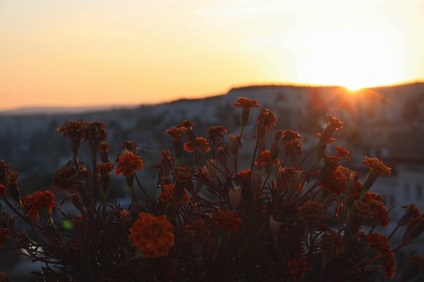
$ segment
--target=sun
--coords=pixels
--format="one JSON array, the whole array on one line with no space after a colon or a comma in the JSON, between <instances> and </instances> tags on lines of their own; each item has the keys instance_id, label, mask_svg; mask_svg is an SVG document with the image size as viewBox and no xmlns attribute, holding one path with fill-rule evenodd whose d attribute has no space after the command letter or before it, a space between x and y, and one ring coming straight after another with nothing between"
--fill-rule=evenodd
<instances>
[{"instance_id":1,"label":"sun","mask_svg":"<svg viewBox=\"0 0 424 282\"><path fill-rule=\"evenodd\" d=\"M298 52L297 61L298 76L300 80L308 82L312 84L327 85L336 85L343 86L351 90L357 90L361 88L375 86L391 84L395 83L404 79L404 75L403 46L400 45L393 34L372 32L355 28L342 28L308 34L302 36L295 39L301 55Z\"/></svg>"}]
</instances>

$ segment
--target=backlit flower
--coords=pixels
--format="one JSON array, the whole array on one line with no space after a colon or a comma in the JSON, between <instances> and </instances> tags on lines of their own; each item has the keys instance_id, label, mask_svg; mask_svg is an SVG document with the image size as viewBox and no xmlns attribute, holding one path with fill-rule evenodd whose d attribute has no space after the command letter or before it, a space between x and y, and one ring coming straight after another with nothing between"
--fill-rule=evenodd
<instances>
[{"instance_id":1,"label":"backlit flower","mask_svg":"<svg viewBox=\"0 0 424 282\"><path fill-rule=\"evenodd\" d=\"M237 101L233 104L234 108L248 108L259 107L259 105L257 101L255 100L243 97L239 97L235 100Z\"/></svg>"},{"instance_id":2,"label":"backlit flower","mask_svg":"<svg viewBox=\"0 0 424 282\"><path fill-rule=\"evenodd\" d=\"M216 213L212 214L212 219L216 227L222 229L230 231L235 231L239 229L241 225L241 221L238 215L234 211L219 209Z\"/></svg>"},{"instance_id":3,"label":"backlit flower","mask_svg":"<svg viewBox=\"0 0 424 282\"><path fill-rule=\"evenodd\" d=\"M22 203L24 207L25 211L27 217L35 220L39 218L39 212L46 209L51 216L52 208L56 206L55 201L55 197L53 193L49 191L38 191L34 193L29 195L28 195L22 199Z\"/></svg>"},{"instance_id":4,"label":"backlit flower","mask_svg":"<svg viewBox=\"0 0 424 282\"><path fill-rule=\"evenodd\" d=\"M66 165L59 168L53 177L53 181L57 186L60 189L65 189L63 190L72 189L77 189L79 185L78 179L77 179L74 166L72 162L71 161L66 164Z\"/></svg>"},{"instance_id":5,"label":"backlit flower","mask_svg":"<svg viewBox=\"0 0 424 282\"><path fill-rule=\"evenodd\" d=\"M97 166L97 171L101 177L108 176L109 176L110 172L112 171L114 167L114 163L112 162L99 162Z\"/></svg>"},{"instance_id":6,"label":"backlit flower","mask_svg":"<svg viewBox=\"0 0 424 282\"><path fill-rule=\"evenodd\" d=\"M263 150L260 155L255 159L255 164L259 166L266 165L270 163L271 159L271 152L268 150ZM273 163L273 165L279 165L280 162L279 159L275 159Z\"/></svg>"},{"instance_id":7,"label":"backlit flower","mask_svg":"<svg viewBox=\"0 0 424 282\"><path fill-rule=\"evenodd\" d=\"M378 175L383 175L383 174L387 175L391 175L391 168L388 167L382 162L380 160L376 158L371 158L365 157L365 160L361 163L370 167L372 171L376 173Z\"/></svg>"},{"instance_id":8,"label":"backlit flower","mask_svg":"<svg viewBox=\"0 0 424 282\"><path fill-rule=\"evenodd\" d=\"M342 166L338 166L335 171L323 179L320 183L320 186L325 189L329 192L338 195L344 192L346 185L347 177Z\"/></svg>"},{"instance_id":9,"label":"backlit flower","mask_svg":"<svg viewBox=\"0 0 424 282\"><path fill-rule=\"evenodd\" d=\"M106 127L102 122L98 121L93 121L95 122L91 122L85 123L82 127L83 139L88 140L86 141L97 143L97 144L104 140L108 135L107 130L106 132Z\"/></svg>"},{"instance_id":10,"label":"backlit flower","mask_svg":"<svg viewBox=\"0 0 424 282\"><path fill-rule=\"evenodd\" d=\"M301 281L303 276L308 272L310 272L312 269L304 258L299 258L294 260L293 260L288 263L289 269L289 270L288 274L296 281Z\"/></svg>"},{"instance_id":11,"label":"backlit flower","mask_svg":"<svg viewBox=\"0 0 424 282\"><path fill-rule=\"evenodd\" d=\"M178 127L180 128L175 127L173 128L169 128L171 129L166 130L166 134L170 136L171 136L175 143L176 140L177 141L181 140L182 136L184 135L187 130L185 127Z\"/></svg>"},{"instance_id":12,"label":"backlit flower","mask_svg":"<svg viewBox=\"0 0 424 282\"><path fill-rule=\"evenodd\" d=\"M175 168L174 171L174 178L176 182L185 183L186 183L191 180L191 179L193 175L192 170L189 166L185 165L181 165L181 166Z\"/></svg>"},{"instance_id":13,"label":"backlit flower","mask_svg":"<svg viewBox=\"0 0 424 282\"><path fill-rule=\"evenodd\" d=\"M263 108L259 113L256 121L257 123L257 127L255 136L258 140L263 138L268 131L272 130L277 121L277 119L276 115L266 108Z\"/></svg>"},{"instance_id":14,"label":"backlit flower","mask_svg":"<svg viewBox=\"0 0 424 282\"><path fill-rule=\"evenodd\" d=\"M328 230L322 235L318 245L319 245L322 254L323 254L329 259L337 258L341 257L345 249L345 246L344 241L340 234L332 230Z\"/></svg>"},{"instance_id":15,"label":"backlit flower","mask_svg":"<svg viewBox=\"0 0 424 282\"><path fill-rule=\"evenodd\" d=\"M169 204L174 204L174 198L175 184L165 184L163 187L162 192L160 192L158 197L161 202ZM182 196L179 202L181 206L182 205L190 201L190 198L185 188L182 195Z\"/></svg>"},{"instance_id":16,"label":"backlit flower","mask_svg":"<svg viewBox=\"0 0 424 282\"><path fill-rule=\"evenodd\" d=\"M210 126L207 133L208 135L208 140L211 144L213 146L220 146L221 144L224 140L224 133L228 132L227 131L227 129L223 126Z\"/></svg>"},{"instance_id":17,"label":"backlit flower","mask_svg":"<svg viewBox=\"0 0 424 282\"><path fill-rule=\"evenodd\" d=\"M125 152L119 156L118 161L118 165L115 171L116 176L121 174L126 176L130 175L134 175L136 170L142 170L143 168L143 162L139 156L129 152Z\"/></svg>"},{"instance_id":18,"label":"backlit flower","mask_svg":"<svg viewBox=\"0 0 424 282\"><path fill-rule=\"evenodd\" d=\"M141 251L143 256L147 258L151 258L165 256L169 255L170 248L174 246L174 236L170 222L166 219L165 215L158 217L143 212L130 229L130 233L129 237L132 241L133 245L140 251Z\"/></svg>"},{"instance_id":19,"label":"backlit flower","mask_svg":"<svg viewBox=\"0 0 424 282\"><path fill-rule=\"evenodd\" d=\"M349 151L342 146L336 146L335 149L336 147L336 152L335 156L340 159L344 158L344 159L348 160L350 159L349 156Z\"/></svg>"},{"instance_id":20,"label":"backlit flower","mask_svg":"<svg viewBox=\"0 0 424 282\"><path fill-rule=\"evenodd\" d=\"M180 128L184 128L188 130L192 129L192 127L193 127L195 123L193 121L189 120L184 120L175 127Z\"/></svg>"},{"instance_id":21,"label":"backlit flower","mask_svg":"<svg viewBox=\"0 0 424 282\"><path fill-rule=\"evenodd\" d=\"M284 131L283 130L283 134L282 139L283 143L291 142L292 141L302 139L302 136L297 132L293 130L289 129Z\"/></svg>"},{"instance_id":22,"label":"backlit flower","mask_svg":"<svg viewBox=\"0 0 424 282\"><path fill-rule=\"evenodd\" d=\"M197 146L201 151L208 152L210 151L210 147L208 142L206 138L201 137L197 137ZM194 152L195 148L191 141L189 141L184 144L184 150L188 152Z\"/></svg>"},{"instance_id":23,"label":"backlit flower","mask_svg":"<svg viewBox=\"0 0 424 282\"><path fill-rule=\"evenodd\" d=\"M84 132L83 127L88 123L85 121L69 121L64 123L61 127L57 128L57 131L63 135L61 136L67 136L71 138L82 139L84 134Z\"/></svg>"}]
</instances>

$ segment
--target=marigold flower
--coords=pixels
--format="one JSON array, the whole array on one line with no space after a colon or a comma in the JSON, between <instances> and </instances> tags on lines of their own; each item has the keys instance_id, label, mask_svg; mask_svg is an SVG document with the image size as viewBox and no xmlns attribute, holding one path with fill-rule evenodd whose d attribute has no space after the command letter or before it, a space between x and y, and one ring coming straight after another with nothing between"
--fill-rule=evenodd
<instances>
[{"instance_id":1,"label":"marigold flower","mask_svg":"<svg viewBox=\"0 0 424 282\"><path fill-rule=\"evenodd\" d=\"M255 163L257 166L266 165L271 162L271 154L270 150L263 150L260 155L255 159ZM273 165L277 166L278 164L279 166L280 162L278 158L274 160Z\"/></svg>"},{"instance_id":2,"label":"marigold flower","mask_svg":"<svg viewBox=\"0 0 424 282\"><path fill-rule=\"evenodd\" d=\"M224 133L228 132L227 131L227 129L223 126L210 126L207 133L208 135L208 140L211 144L213 146L220 146L221 144L224 140Z\"/></svg>"},{"instance_id":3,"label":"marigold flower","mask_svg":"<svg viewBox=\"0 0 424 282\"><path fill-rule=\"evenodd\" d=\"M247 170L240 171L237 175L238 180L239 184L243 186L247 186L250 185L251 177L252 173L251 169L245 169Z\"/></svg>"},{"instance_id":4,"label":"marigold flower","mask_svg":"<svg viewBox=\"0 0 424 282\"><path fill-rule=\"evenodd\" d=\"M59 168L53 177L53 181L57 186L60 189L65 189L63 190L72 189L77 189L79 185L78 179L77 179L74 166L71 160L66 165Z\"/></svg>"},{"instance_id":5,"label":"marigold flower","mask_svg":"<svg viewBox=\"0 0 424 282\"><path fill-rule=\"evenodd\" d=\"M332 230L328 230L322 235L320 240L319 242L319 246L321 251L327 258L331 259L335 258L339 258L343 255L345 248L344 240L343 239L340 235L340 234Z\"/></svg>"},{"instance_id":6,"label":"marigold flower","mask_svg":"<svg viewBox=\"0 0 424 282\"><path fill-rule=\"evenodd\" d=\"M368 246L373 249L379 254L384 255L388 253L390 251L391 247L389 242L386 236L378 233L372 233L367 236L367 238Z\"/></svg>"},{"instance_id":7,"label":"marigold flower","mask_svg":"<svg viewBox=\"0 0 424 282\"><path fill-rule=\"evenodd\" d=\"M277 121L277 119L276 115L266 108L263 108L259 113L256 121L257 123L257 127L256 131L255 138L262 139L268 131L272 130Z\"/></svg>"},{"instance_id":8,"label":"marigold flower","mask_svg":"<svg viewBox=\"0 0 424 282\"><path fill-rule=\"evenodd\" d=\"M249 108L258 107L261 105L259 105L257 100L247 98L243 97L239 97L235 100L237 101L233 104L234 108Z\"/></svg>"},{"instance_id":9,"label":"marigold flower","mask_svg":"<svg viewBox=\"0 0 424 282\"><path fill-rule=\"evenodd\" d=\"M84 135L84 132L83 127L88 123L85 121L67 121L69 122L65 122L62 126L57 128L57 131L63 135L61 136L67 136L71 138L82 139Z\"/></svg>"},{"instance_id":10,"label":"marigold flower","mask_svg":"<svg viewBox=\"0 0 424 282\"><path fill-rule=\"evenodd\" d=\"M102 141L99 143L99 147L98 149L100 153L103 153L108 152L109 147L109 143L106 141Z\"/></svg>"},{"instance_id":11,"label":"marigold flower","mask_svg":"<svg viewBox=\"0 0 424 282\"><path fill-rule=\"evenodd\" d=\"M165 184L163 187L162 192L160 192L158 197L161 202L169 204L174 204L174 198L175 184ZM190 201L190 198L186 190L187 189L184 189L183 194L179 202L180 206L181 205Z\"/></svg>"},{"instance_id":12,"label":"marigold flower","mask_svg":"<svg viewBox=\"0 0 424 282\"><path fill-rule=\"evenodd\" d=\"M308 200L300 207L298 208L298 212L300 220L308 223L309 222L313 223L317 222L324 216L323 214L323 210L322 206L319 202L312 200Z\"/></svg>"},{"instance_id":13,"label":"marigold flower","mask_svg":"<svg viewBox=\"0 0 424 282\"><path fill-rule=\"evenodd\" d=\"M180 128L175 127L173 128L169 128L171 129L166 130L166 134L172 137L172 138L174 142L177 141L181 140L182 136L184 135L187 130L185 127L178 127Z\"/></svg>"},{"instance_id":14,"label":"marigold flower","mask_svg":"<svg viewBox=\"0 0 424 282\"><path fill-rule=\"evenodd\" d=\"M197 146L201 151L208 152L210 151L210 147L208 142L206 138L201 137L197 137ZM195 151L195 147L190 140L184 144L184 150L191 153Z\"/></svg>"},{"instance_id":15,"label":"marigold flower","mask_svg":"<svg viewBox=\"0 0 424 282\"><path fill-rule=\"evenodd\" d=\"M132 152L130 153L136 154L137 149L138 145L135 141L130 140L126 140L122 143L121 147L122 151L123 151Z\"/></svg>"},{"instance_id":16,"label":"marigold flower","mask_svg":"<svg viewBox=\"0 0 424 282\"><path fill-rule=\"evenodd\" d=\"M28 195L22 199L22 203L24 207L27 217L35 220L39 218L39 210L47 210L50 216L52 212L52 208L56 206L55 201L55 197L53 193L49 191L38 191L34 193L29 195Z\"/></svg>"},{"instance_id":17,"label":"marigold flower","mask_svg":"<svg viewBox=\"0 0 424 282\"><path fill-rule=\"evenodd\" d=\"M347 177L342 166L340 166L335 169L333 173L332 173L326 177L320 182L320 186L327 190L327 191L336 195L338 195L344 192L346 185Z\"/></svg>"},{"instance_id":18,"label":"marigold flower","mask_svg":"<svg viewBox=\"0 0 424 282\"><path fill-rule=\"evenodd\" d=\"M143 168L143 162L139 156L134 154L130 152L123 152L118 158L118 165L115 171L116 176L121 174L126 176L135 174L135 170L142 170Z\"/></svg>"},{"instance_id":19,"label":"marigold flower","mask_svg":"<svg viewBox=\"0 0 424 282\"><path fill-rule=\"evenodd\" d=\"M175 127L180 128L184 128L188 130L193 128L191 127L193 127L195 123L193 121L189 120L184 120Z\"/></svg>"},{"instance_id":20,"label":"marigold flower","mask_svg":"<svg viewBox=\"0 0 424 282\"><path fill-rule=\"evenodd\" d=\"M391 168L388 167L382 162L380 160L376 158L371 158L365 157L365 160L361 163L370 167L372 171L376 173L378 175L383 175L383 174L387 175L391 175Z\"/></svg>"},{"instance_id":21,"label":"marigold flower","mask_svg":"<svg viewBox=\"0 0 424 282\"><path fill-rule=\"evenodd\" d=\"M412 219L420 215L420 209L414 204L409 204L401 207L405 209L405 213L399 221L398 224L398 226L404 226L408 224Z\"/></svg>"},{"instance_id":22,"label":"marigold flower","mask_svg":"<svg viewBox=\"0 0 424 282\"><path fill-rule=\"evenodd\" d=\"M1 229L0 230L0 248L3 248L9 236L9 230L7 228L3 228Z\"/></svg>"},{"instance_id":23,"label":"marigold flower","mask_svg":"<svg viewBox=\"0 0 424 282\"><path fill-rule=\"evenodd\" d=\"M385 276L386 278L390 279L394 278L396 270L396 262L395 255L393 252L389 252L391 253L385 255L383 259L383 261Z\"/></svg>"},{"instance_id":24,"label":"marigold flower","mask_svg":"<svg viewBox=\"0 0 424 282\"><path fill-rule=\"evenodd\" d=\"M295 281L301 281L302 278L304 274L311 271L312 269L309 265L307 261L303 258L298 258L294 260L293 260L288 263L288 265L290 269L288 273Z\"/></svg>"},{"instance_id":25,"label":"marigold flower","mask_svg":"<svg viewBox=\"0 0 424 282\"><path fill-rule=\"evenodd\" d=\"M98 172L100 176L109 176L111 171L114 169L114 163L112 162L99 162L97 166L97 172Z\"/></svg>"},{"instance_id":26,"label":"marigold flower","mask_svg":"<svg viewBox=\"0 0 424 282\"><path fill-rule=\"evenodd\" d=\"M106 132L106 127L102 122L98 121L96 121L92 122L84 123L81 129L82 129L83 139L84 139L90 142L99 143L104 140L108 135L107 130Z\"/></svg>"},{"instance_id":27,"label":"marigold flower","mask_svg":"<svg viewBox=\"0 0 424 282\"><path fill-rule=\"evenodd\" d=\"M140 251L141 251L143 256L147 258L151 258L165 256L169 255L170 248L174 246L174 236L171 225L164 215L159 217L154 216L148 213L143 212L130 229L130 233L129 237L132 241L133 245Z\"/></svg>"},{"instance_id":28,"label":"marigold flower","mask_svg":"<svg viewBox=\"0 0 424 282\"><path fill-rule=\"evenodd\" d=\"M342 146L336 146L335 149L336 147L336 152L335 156L340 159L344 158L344 159L348 160L350 159L349 157L349 153L350 155L349 151Z\"/></svg>"},{"instance_id":29,"label":"marigold flower","mask_svg":"<svg viewBox=\"0 0 424 282\"><path fill-rule=\"evenodd\" d=\"M363 200L364 201L370 206L371 211L370 218L371 222L376 223L382 226L387 226L390 220L389 210L385 207L383 198L379 194L367 192Z\"/></svg>"},{"instance_id":30,"label":"marigold flower","mask_svg":"<svg viewBox=\"0 0 424 282\"><path fill-rule=\"evenodd\" d=\"M297 140L302 139L302 136L297 132L293 130L289 129L288 130L284 130L283 133L282 139L283 143L285 143Z\"/></svg>"},{"instance_id":31,"label":"marigold flower","mask_svg":"<svg viewBox=\"0 0 424 282\"><path fill-rule=\"evenodd\" d=\"M191 180L192 176L192 170L189 166L185 165L181 165L181 166L175 168L174 171L174 178L176 182L186 183Z\"/></svg>"},{"instance_id":32,"label":"marigold flower","mask_svg":"<svg viewBox=\"0 0 424 282\"><path fill-rule=\"evenodd\" d=\"M235 231L239 230L241 225L241 221L239 217L236 212L233 211L220 209L217 212L212 215L212 219L216 227L222 229L230 231Z\"/></svg>"},{"instance_id":33,"label":"marigold flower","mask_svg":"<svg viewBox=\"0 0 424 282\"><path fill-rule=\"evenodd\" d=\"M6 186L0 183L0 197L4 197L6 194L7 189Z\"/></svg>"}]
</instances>

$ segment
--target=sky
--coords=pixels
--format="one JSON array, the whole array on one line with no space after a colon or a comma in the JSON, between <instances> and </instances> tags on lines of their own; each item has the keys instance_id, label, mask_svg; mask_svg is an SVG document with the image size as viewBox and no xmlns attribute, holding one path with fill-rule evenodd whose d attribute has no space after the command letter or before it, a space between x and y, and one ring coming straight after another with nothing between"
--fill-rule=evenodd
<instances>
[{"instance_id":1,"label":"sky","mask_svg":"<svg viewBox=\"0 0 424 282\"><path fill-rule=\"evenodd\" d=\"M157 103L183 98L198 98L226 93L232 87L260 84L340 85L351 89L424 80L424 0L174 0L67 0L0 0L0 110L42 106L95 106Z\"/></svg>"}]
</instances>

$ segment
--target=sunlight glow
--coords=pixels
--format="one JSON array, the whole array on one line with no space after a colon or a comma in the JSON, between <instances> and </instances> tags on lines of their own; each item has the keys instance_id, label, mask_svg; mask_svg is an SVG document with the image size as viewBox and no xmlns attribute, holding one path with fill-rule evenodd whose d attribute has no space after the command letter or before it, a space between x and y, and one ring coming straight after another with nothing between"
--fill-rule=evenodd
<instances>
[{"instance_id":1,"label":"sunlight glow","mask_svg":"<svg viewBox=\"0 0 424 282\"><path fill-rule=\"evenodd\" d=\"M303 56L298 56L298 71L299 79L303 81L307 81L313 84L321 84L345 86L351 90L367 87L390 84L405 79L404 73L403 48L396 40L396 34L379 34L357 29L350 28L346 29L337 29L315 33L299 37L291 38L291 43L300 48Z\"/></svg>"}]
</instances>

